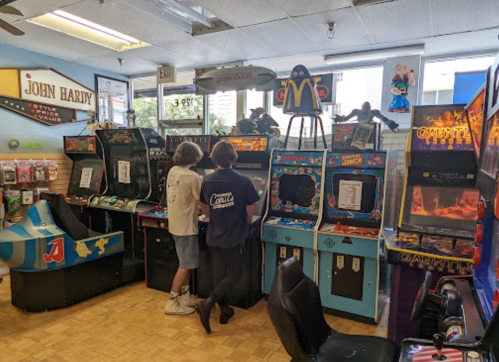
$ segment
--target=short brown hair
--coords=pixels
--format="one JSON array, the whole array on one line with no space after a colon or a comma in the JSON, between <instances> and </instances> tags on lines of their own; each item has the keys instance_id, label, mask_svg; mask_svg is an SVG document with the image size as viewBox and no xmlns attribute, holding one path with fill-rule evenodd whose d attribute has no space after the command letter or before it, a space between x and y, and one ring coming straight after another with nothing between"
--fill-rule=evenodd
<instances>
[{"instance_id":1,"label":"short brown hair","mask_svg":"<svg viewBox=\"0 0 499 362\"><path fill-rule=\"evenodd\" d=\"M238 155L233 146L229 142L225 141L219 141L214 147L211 153L211 157L214 163L219 166L226 168L228 168L236 164L238 157Z\"/></svg>"},{"instance_id":2,"label":"short brown hair","mask_svg":"<svg viewBox=\"0 0 499 362\"><path fill-rule=\"evenodd\" d=\"M201 160L203 156L203 152L200 147L196 144L189 141L185 141L180 144L178 148L177 148L173 157L173 162L177 165L182 166L192 164L197 164Z\"/></svg>"}]
</instances>

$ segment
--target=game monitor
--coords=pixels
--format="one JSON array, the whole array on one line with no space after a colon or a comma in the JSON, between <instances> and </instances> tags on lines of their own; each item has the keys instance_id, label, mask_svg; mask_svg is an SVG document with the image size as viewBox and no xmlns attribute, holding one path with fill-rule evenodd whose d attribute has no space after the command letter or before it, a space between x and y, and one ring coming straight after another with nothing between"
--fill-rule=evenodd
<instances>
[{"instance_id":1,"label":"game monitor","mask_svg":"<svg viewBox=\"0 0 499 362\"><path fill-rule=\"evenodd\" d=\"M257 192L260 198L258 202L256 203L256 207L255 216L261 217L265 212L265 197L267 185L268 177L268 170L254 170L238 169L237 171L243 175L247 176L251 181Z\"/></svg>"},{"instance_id":2,"label":"game monitor","mask_svg":"<svg viewBox=\"0 0 499 362\"><path fill-rule=\"evenodd\" d=\"M482 131L484 118L485 106L485 84L484 84L465 108L467 118L473 142L474 150L477 161L479 160L482 137Z\"/></svg>"},{"instance_id":3,"label":"game monitor","mask_svg":"<svg viewBox=\"0 0 499 362\"><path fill-rule=\"evenodd\" d=\"M210 157L210 154L214 146L219 140L218 136L208 135L184 135L180 136L167 136L165 144L166 151L169 155L173 156L177 148L182 142L189 141L195 143L200 147L204 154L204 156L202 159L194 168L201 176L205 176L206 174L205 170L214 170L215 166L213 162Z\"/></svg>"}]
</instances>

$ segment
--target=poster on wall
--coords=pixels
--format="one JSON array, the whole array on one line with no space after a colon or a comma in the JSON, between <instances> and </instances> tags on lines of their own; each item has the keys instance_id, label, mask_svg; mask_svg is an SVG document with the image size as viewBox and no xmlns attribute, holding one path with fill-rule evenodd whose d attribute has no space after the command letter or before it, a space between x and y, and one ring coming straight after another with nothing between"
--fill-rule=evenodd
<instances>
[{"instance_id":1,"label":"poster on wall","mask_svg":"<svg viewBox=\"0 0 499 362\"><path fill-rule=\"evenodd\" d=\"M98 108L98 119L101 123L107 120L115 123L119 126L126 126L126 117L128 108L128 82L99 75L96 75L97 102Z\"/></svg>"},{"instance_id":2,"label":"poster on wall","mask_svg":"<svg viewBox=\"0 0 499 362\"><path fill-rule=\"evenodd\" d=\"M317 91L322 104L332 104L332 92L333 74L325 74L323 75L318 75L312 76L316 82L317 86ZM286 88L286 83L289 78L280 78L274 80L274 87L273 106L278 107L282 107Z\"/></svg>"}]
</instances>

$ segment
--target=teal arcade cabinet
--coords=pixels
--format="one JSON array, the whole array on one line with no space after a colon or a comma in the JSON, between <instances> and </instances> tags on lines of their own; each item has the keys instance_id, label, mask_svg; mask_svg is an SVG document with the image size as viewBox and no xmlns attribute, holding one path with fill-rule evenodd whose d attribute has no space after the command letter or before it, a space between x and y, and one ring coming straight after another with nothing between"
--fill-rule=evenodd
<instances>
[{"instance_id":1,"label":"teal arcade cabinet","mask_svg":"<svg viewBox=\"0 0 499 362\"><path fill-rule=\"evenodd\" d=\"M394 224L393 212L396 188L396 173L397 151L372 151L346 150L328 152L325 164L324 197L324 210L317 238L317 248L319 256L318 273L318 282L323 306L329 313L371 324L377 323L387 299L387 263L382 253L381 230L385 221L388 226L393 228Z\"/></svg>"},{"instance_id":2,"label":"teal arcade cabinet","mask_svg":"<svg viewBox=\"0 0 499 362\"><path fill-rule=\"evenodd\" d=\"M316 280L315 267L317 260L317 255L314 251L314 243L322 208L321 198L323 183L325 151L294 151L272 150L271 159L268 205L262 228L262 236L264 256L264 293L269 294L277 265L288 258L295 257L300 263L306 275Z\"/></svg>"}]
</instances>

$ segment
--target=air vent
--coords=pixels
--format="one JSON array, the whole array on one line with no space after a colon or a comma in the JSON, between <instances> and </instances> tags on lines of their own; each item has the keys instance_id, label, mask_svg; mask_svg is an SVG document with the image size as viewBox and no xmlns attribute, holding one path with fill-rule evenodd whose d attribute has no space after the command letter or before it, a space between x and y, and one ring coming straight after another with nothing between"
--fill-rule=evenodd
<instances>
[{"instance_id":1,"label":"air vent","mask_svg":"<svg viewBox=\"0 0 499 362\"><path fill-rule=\"evenodd\" d=\"M359 6L366 5L383 3L388 2L392 2L396 0L354 0L354 6Z\"/></svg>"}]
</instances>

